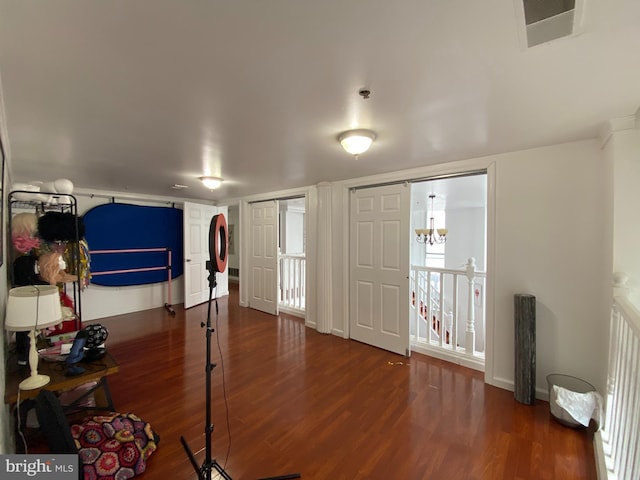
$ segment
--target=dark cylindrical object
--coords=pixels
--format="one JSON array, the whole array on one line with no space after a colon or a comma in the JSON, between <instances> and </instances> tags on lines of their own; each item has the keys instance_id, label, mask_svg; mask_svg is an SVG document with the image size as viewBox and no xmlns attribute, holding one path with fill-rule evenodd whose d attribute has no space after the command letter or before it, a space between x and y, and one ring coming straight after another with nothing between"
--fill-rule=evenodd
<instances>
[{"instance_id":1,"label":"dark cylindrical object","mask_svg":"<svg viewBox=\"0 0 640 480\"><path fill-rule=\"evenodd\" d=\"M535 359L536 347L535 296L528 294L514 294L514 300L515 322L515 384L514 395L516 400L527 405L533 405L535 401L536 373L536 357Z\"/></svg>"}]
</instances>

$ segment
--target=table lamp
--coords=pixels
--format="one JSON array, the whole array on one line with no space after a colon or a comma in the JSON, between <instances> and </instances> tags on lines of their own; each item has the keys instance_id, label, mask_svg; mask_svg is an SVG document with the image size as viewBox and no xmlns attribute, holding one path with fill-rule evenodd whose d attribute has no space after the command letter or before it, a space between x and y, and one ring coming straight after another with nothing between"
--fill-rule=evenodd
<instances>
[{"instance_id":1,"label":"table lamp","mask_svg":"<svg viewBox=\"0 0 640 480\"><path fill-rule=\"evenodd\" d=\"M60 324L63 319L58 288L51 285L30 285L10 289L7 303L5 319L5 329L9 331L28 331L30 340L29 363L32 374L18 385L21 390L29 390L38 388L48 384L50 380L49 376L38 374L37 370L38 362L38 354L36 346L36 338L39 330Z\"/></svg>"}]
</instances>

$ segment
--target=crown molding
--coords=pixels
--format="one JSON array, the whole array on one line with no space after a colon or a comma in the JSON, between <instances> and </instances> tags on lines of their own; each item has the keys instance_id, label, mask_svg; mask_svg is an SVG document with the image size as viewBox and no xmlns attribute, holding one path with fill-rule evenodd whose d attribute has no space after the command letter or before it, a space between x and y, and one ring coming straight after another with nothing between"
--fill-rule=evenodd
<instances>
[{"instance_id":1,"label":"crown molding","mask_svg":"<svg viewBox=\"0 0 640 480\"><path fill-rule=\"evenodd\" d=\"M636 114L611 119L605 122L602 126L599 133L599 137L601 145L601 149L605 147L613 135L614 133L629 130L640 129L640 108L634 113Z\"/></svg>"}]
</instances>

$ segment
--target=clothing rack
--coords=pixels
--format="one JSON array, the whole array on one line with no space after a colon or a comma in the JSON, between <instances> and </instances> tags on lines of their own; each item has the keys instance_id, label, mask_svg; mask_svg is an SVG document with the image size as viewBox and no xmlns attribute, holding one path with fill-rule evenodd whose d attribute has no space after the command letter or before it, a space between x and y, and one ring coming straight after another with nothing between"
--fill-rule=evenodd
<instances>
[{"instance_id":1,"label":"clothing rack","mask_svg":"<svg viewBox=\"0 0 640 480\"><path fill-rule=\"evenodd\" d=\"M72 247L74 260L72 266L75 273L80 277L80 249L79 244L82 239L79 234L76 196L69 194L60 194L42 191L36 192L25 190L15 190L8 193L8 237L10 242L12 237L12 221L14 214L27 212L35 213L39 216L49 212L69 213L76 217L74 246ZM72 287L68 289L68 283L63 283L62 290L71 297L74 305L75 325L76 330L82 330L82 279L78 277L78 281L68 282ZM10 285L15 286L13 263L17 257L16 251L12 247L8 249L7 256L9 260L8 266Z\"/></svg>"},{"instance_id":2,"label":"clothing rack","mask_svg":"<svg viewBox=\"0 0 640 480\"><path fill-rule=\"evenodd\" d=\"M91 250L89 255L104 254L139 253L154 252L167 252L167 264L162 266L136 268L132 269L122 269L96 272L92 271L92 276L119 274L148 271L167 270L167 282L168 286L167 301L164 306L171 315L175 316L176 313L171 304L172 294L171 284L172 284L171 272L172 268L172 253L170 248L164 247L158 248L145 248L123 249L97 250Z\"/></svg>"}]
</instances>

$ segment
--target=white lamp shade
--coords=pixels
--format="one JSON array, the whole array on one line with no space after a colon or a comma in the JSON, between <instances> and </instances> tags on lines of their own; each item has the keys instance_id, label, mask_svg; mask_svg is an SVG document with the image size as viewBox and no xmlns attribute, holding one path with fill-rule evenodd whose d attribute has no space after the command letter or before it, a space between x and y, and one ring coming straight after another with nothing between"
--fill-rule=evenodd
<instances>
[{"instance_id":1,"label":"white lamp shade","mask_svg":"<svg viewBox=\"0 0 640 480\"><path fill-rule=\"evenodd\" d=\"M5 329L9 331L27 331L38 330L56 325L62 322L63 318L58 287L50 285L32 285L13 288L9 291L5 319Z\"/></svg>"},{"instance_id":2,"label":"white lamp shade","mask_svg":"<svg viewBox=\"0 0 640 480\"><path fill-rule=\"evenodd\" d=\"M216 189L220 187L222 183L222 179L218 177L206 176L202 176L204 177L199 177L199 178L207 188L212 189L210 190Z\"/></svg>"},{"instance_id":3,"label":"white lamp shade","mask_svg":"<svg viewBox=\"0 0 640 480\"><path fill-rule=\"evenodd\" d=\"M350 130L342 133L338 138L339 141L345 150L349 153L356 156L361 154L367 151L376 137L375 133L372 131L364 129L359 129L355 130Z\"/></svg>"}]
</instances>

